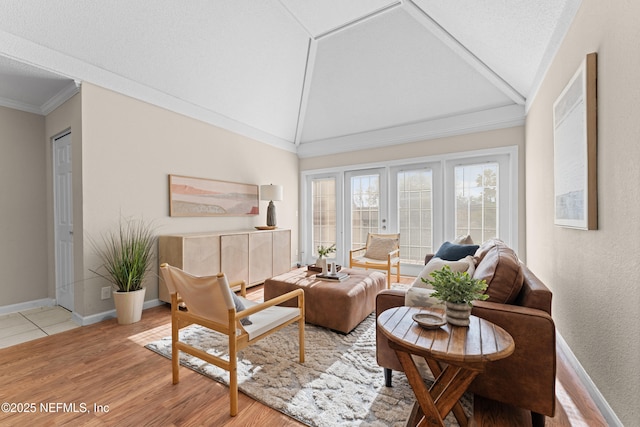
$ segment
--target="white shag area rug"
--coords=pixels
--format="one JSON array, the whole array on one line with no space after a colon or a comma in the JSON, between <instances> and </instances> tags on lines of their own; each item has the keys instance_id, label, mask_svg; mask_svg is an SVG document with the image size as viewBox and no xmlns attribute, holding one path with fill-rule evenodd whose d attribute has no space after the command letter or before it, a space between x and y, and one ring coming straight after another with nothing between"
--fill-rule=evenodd
<instances>
[{"instance_id":1,"label":"white shag area rug","mask_svg":"<svg viewBox=\"0 0 640 427\"><path fill-rule=\"evenodd\" d=\"M403 373L393 372L393 387L389 388L384 385L383 369L376 363L375 315L371 314L349 334L340 334L324 328L307 324L305 328L305 364L298 363L297 325L292 325L255 343L239 353L238 374L239 390L251 397L309 426L404 426L415 401L414 395ZM228 358L226 337L196 324L181 330L181 340L214 354ZM228 385L228 372L189 355L181 352L180 364L215 380ZM149 343L145 347L167 358L171 358L171 337L166 337L161 340ZM472 403L466 396L462 403L469 415ZM448 425L455 426L459 425L450 413L446 421Z\"/></svg>"}]
</instances>

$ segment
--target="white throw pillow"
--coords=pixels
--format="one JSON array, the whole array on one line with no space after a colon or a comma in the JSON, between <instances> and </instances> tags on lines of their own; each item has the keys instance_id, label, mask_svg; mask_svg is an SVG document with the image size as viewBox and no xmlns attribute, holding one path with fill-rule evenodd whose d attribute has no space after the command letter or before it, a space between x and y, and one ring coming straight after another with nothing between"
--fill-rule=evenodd
<instances>
[{"instance_id":1,"label":"white throw pillow","mask_svg":"<svg viewBox=\"0 0 640 427\"><path fill-rule=\"evenodd\" d=\"M431 287L422 281L421 278L431 279L430 274L434 271L442 269L447 264L453 272L467 272L471 277L475 271L475 261L473 256L470 255L458 261L449 261L438 258L433 258L428 262L420 273L413 282L412 287L420 287L428 289Z\"/></svg>"},{"instance_id":2,"label":"white throw pillow","mask_svg":"<svg viewBox=\"0 0 640 427\"><path fill-rule=\"evenodd\" d=\"M470 245L474 244L473 240L469 234L465 235L461 235L456 237L452 242L452 243L457 244L461 244L459 245L466 244Z\"/></svg>"},{"instance_id":3,"label":"white throw pillow","mask_svg":"<svg viewBox=\"0 0 640 427\"><path fill-rule=\"evenodd\" d=\"M432 289L428 289L421 287L412 287L407 290L405 297L405 306L417 307L434 308L445 309L445 304L438 299L431 296L431 294L436 291Z\"/></svg>"}]
</instances>

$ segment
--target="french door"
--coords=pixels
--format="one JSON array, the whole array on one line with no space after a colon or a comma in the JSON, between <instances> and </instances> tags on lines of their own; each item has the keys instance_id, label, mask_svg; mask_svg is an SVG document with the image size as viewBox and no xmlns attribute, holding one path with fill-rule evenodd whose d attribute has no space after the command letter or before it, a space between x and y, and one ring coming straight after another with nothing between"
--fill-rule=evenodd
<instances>
[{"instance_id":1,"label":"french door","mask_svg":"<svg viewBox=\"0 0 640 427\"><path fill-rule=\"evenodd\" d=\"M397 232L395 227L390 224L388 208L386 170L382 168L354 171L350 171L345 174L345 217L345 224L348 224L345 239L346 247L353 249L365 246L368 233L388 233Z\"/></svg>"}]
</instances>

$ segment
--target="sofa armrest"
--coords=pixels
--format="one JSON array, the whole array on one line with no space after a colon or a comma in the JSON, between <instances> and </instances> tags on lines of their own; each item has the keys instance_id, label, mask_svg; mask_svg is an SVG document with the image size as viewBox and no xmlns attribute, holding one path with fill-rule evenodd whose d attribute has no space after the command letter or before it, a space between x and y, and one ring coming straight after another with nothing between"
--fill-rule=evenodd
<instances>
[{"instance_id":1,"label":"sofa armrest","mask_svg":"<svg viewBox=\"0 0 640 427\"><path fill-rule=\"evenodd\" d=\"M378 365L384 368L398 371L402 371L402 367L394 351L389 346L388 340L385 335L380 332L376 323L376 358ZM406 290L388 289L379 292L376 297L376 318L383 312L391 308L404 306Z\"/></svg>"},{"instance_id":2,"label":"sofa armrest","mask_svg":"<svg viewBox=\"0 0 640 427\"><path fill-rule=\"evenodd\" d=\"M552 297L552 293L540 279L523 264L521 264L524 277L524 282L523 287L515 302L517 305L539 309L544 311L551 315Z\"/></svg>"},{"instance_id":3,"label":"sofa armrest","mask_svg":"<svg viewBox=\"0 0 640 427\"><path fill-rule=\"evenodd\" d=\"M553 416L555 409L556 348L555 325L550 315L542 310L506 304L493 303L484 301L474 301L472 314L496 324L508 332L514 339L515 349L512 355L504 359L487 364L485 373L478 375L469 389L476 394L512 405L526 408L538 413Z\"/></svg>"},{"instance_id":4,"label":"sofa armrest","mask_svg":"<svg viewBox=\"0 0 640 427\"><path fill-rule=\"evenodd\" d=\"M376 297L376 317L380 315L382 312L387 310L391 308L404 306L406 290L396 289L387 289L379 292Z\"/></svg>"}]
</instances>

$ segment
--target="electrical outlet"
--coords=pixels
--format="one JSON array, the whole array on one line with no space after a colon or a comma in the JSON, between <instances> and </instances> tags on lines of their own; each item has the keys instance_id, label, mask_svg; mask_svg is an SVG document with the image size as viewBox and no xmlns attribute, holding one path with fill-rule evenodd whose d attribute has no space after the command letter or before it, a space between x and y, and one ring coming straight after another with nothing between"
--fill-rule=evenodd
<instances>
[{"instance_id":1,"label":"electrical outlet","mask_svg":"<svg viewBox=\"0 0 640 427\"><path fill-rule=\"evenodd\" d=\"M111 287L102 287L101 290L101 300L105 300L110 298L111 296Z\"/></svg>"}]
</instances>

